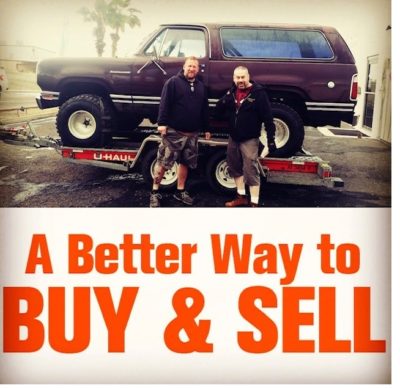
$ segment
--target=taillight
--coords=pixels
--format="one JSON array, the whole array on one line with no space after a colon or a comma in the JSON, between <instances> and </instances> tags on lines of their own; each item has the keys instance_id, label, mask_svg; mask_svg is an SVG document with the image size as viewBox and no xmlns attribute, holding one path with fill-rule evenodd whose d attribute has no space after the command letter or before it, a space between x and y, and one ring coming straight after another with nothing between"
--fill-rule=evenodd
<instances>
[{"instance_id":1,"label":"taillight","mask_svg":"<svg viewBox=\"0 0 400 388\"><path fill-rule=\"evenodd\" d=\"M354 74L352 78L351 88L350 99L354 101L357 100L358 90L358 75L356 74Z\"/></svg>"}]
</instances>

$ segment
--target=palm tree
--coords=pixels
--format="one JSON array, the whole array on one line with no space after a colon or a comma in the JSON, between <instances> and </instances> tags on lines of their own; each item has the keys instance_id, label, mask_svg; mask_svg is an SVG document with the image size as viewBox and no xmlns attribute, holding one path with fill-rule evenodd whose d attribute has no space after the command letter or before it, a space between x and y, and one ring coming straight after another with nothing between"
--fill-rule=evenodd
<instances>
[{"instance_id":1,"label":"palm tree","mask_svg":"<svg viewBox=\"0 0 400 388\"><path fill-rule=\"evenodd\" d=\"M93 32L96 39L95 42L97 54L100 57L102 57L106 43L105 45L106 22L105 20L107 14L108 4L106 0L95 0L94 10L92 10L87 7L82 7L77 11L83 15L85 22L96 22Z\"/></svg>"},{"instance_id":2,"label":"palm tree","mask_svg":"<svg viewBox=\"0 0 400 388\"><path fill-rule=\"evenodd\" d=\"M111 39L112 43L112 57L116 57L118 42L120 38L120 32L125 32L125 27L127 24L130 28L134 28L136 26L140 26L140 20L135 13L141 12L134 8L130 7L130 0L110 0L109 6L107 10L106 23L113 30L110 34Z\"/></svg>"}]
</instances>

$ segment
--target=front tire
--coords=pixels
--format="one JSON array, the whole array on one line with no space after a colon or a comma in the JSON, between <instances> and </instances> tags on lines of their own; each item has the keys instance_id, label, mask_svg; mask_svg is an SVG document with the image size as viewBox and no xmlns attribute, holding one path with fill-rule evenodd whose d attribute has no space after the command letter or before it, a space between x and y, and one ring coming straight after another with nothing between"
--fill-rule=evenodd
<instances>
[{"instance_id":1,"label":"front tire","mask_svg":"<svg viewBox=\"0 0 400 388\"><path fill-rule=\"evenodd\" d=\"M69 99L61 106L57 115L56 125L63 144L64 145L84 147L91 146L101 146L105 144L110 135L112 130L111 110L106 102L100 96L86 94L82 94Z\"/></svg>"}]
</instances>

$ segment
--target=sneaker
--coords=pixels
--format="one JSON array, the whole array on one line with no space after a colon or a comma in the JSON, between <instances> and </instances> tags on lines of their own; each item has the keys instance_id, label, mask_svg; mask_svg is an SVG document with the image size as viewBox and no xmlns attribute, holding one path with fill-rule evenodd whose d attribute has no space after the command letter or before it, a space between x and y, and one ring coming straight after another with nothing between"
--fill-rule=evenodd
<instances>
[{"instance_id":1,"label":"sneaker","mask_svg":"<svg viewBox=\"0 0 400 388\"><path fill-rule=\"evenodd\" d=\"M189 194L187 191L177 191L173 196L175 199L187 205L192 205L193 203L193 199Z\"/></svg>"},{"instance_id":2,"label":"sneaker","mask_svg":"<svg viewBox=\"0 0 400 388\"><path fill-rule=\"evenodd\" d=\"M161 194L159 193L151 193L150 196L150 206L151 208L156 207L160 207L160 202L162 198Z\"/></svg>"},{"instance_id":3,"label":"sneaker","mask_svg":"<svg viewBox=\"0 0 400 388\"><path fill-rule=\"evenodd\" d=\"M248 199L246 195L242 195L238 194L236 198L233 200L225 203L225 206L228 207L232 207L245 206L249 204L249 203Z\"/></svg>"}]
</instances>

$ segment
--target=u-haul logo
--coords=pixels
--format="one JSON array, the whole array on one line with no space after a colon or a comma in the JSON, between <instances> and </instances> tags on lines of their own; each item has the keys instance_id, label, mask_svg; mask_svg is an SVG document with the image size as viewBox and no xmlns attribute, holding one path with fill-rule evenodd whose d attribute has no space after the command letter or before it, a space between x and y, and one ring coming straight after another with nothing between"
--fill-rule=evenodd
<instances>
[{"instance_id":1,"label":"u-haul logo","mask_svg":"<svg viewBox=\"0 0 400 388\"><path fill-rule=\"evenodd\" d=\"M124 154L104 153L95 153L94 156L94 160L109 161L127 162L134 161L136 155Z\"/></svg>"}]
</instances>

